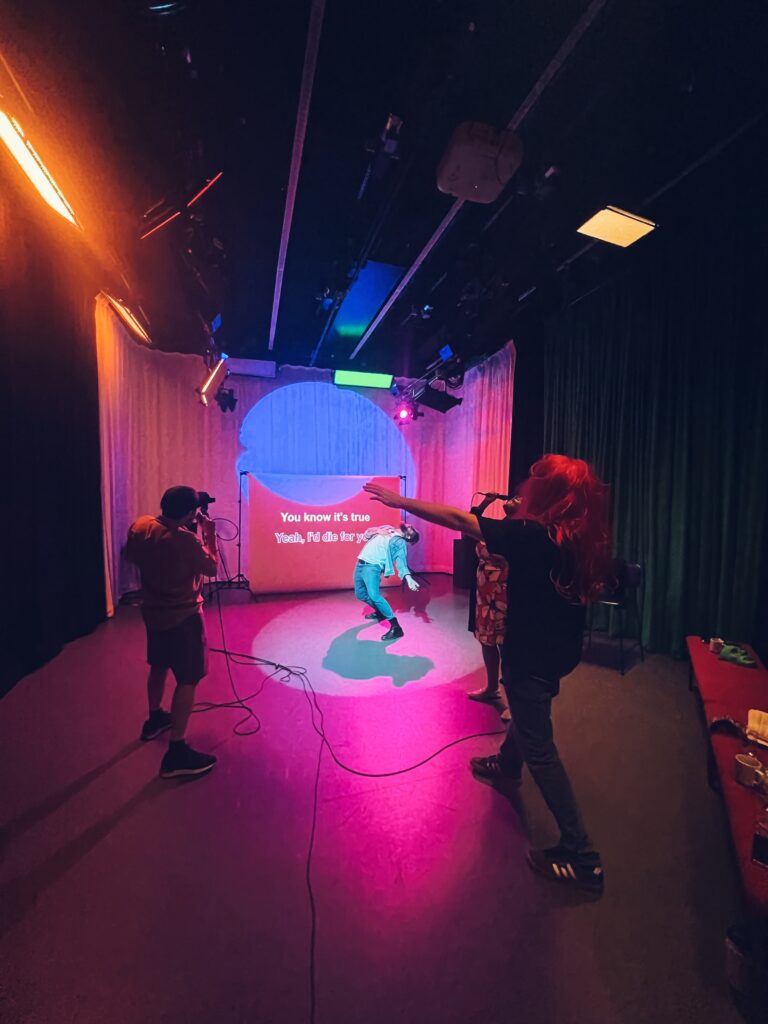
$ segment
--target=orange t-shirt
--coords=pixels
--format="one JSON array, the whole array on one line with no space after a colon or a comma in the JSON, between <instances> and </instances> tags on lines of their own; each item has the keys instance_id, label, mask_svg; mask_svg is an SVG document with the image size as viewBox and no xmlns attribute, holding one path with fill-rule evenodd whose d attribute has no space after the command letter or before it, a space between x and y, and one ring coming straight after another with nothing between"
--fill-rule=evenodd
<instances>
[{"instance_id":1,"label":"orange t-shirt","mask_svg":"<svg viewBox=\"0 0 768 1024\"><path fill-rule=\"evenodd\" d=\"M217 559L192 532L184 528L171 526L163 517L142 516L129 527L126 555L140 570L143 592L142 612L147 626L152 629L163 630L170 629L197 612L203 601L202 592L203 576L214 576L217 571Z\"/></svg>"}]
</instances>

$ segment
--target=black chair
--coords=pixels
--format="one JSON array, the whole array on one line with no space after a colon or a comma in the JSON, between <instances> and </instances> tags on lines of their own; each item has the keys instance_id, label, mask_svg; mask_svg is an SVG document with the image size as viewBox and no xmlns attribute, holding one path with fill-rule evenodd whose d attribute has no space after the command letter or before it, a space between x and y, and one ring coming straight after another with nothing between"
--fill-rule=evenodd
<instances>
[{"instance_id":1,"label":"black chair","mask_svg":"<svg viewBox=\"0 0 768 1024\"><path fill-rule=\"evenodd\" d=\"M637 597L640 593L643 580L643 570L641 565L620 560L616 560L611 580L603 589L600 597L596 603L609 609L609 635L614 609L618 616L619 662L620 673L623 677L625 671L624 644L626 617L628 610L634 617L637 628L637 638L633 646L639 646L641 661L644 661L644 649L642 641L642 597ZM590 604L588 615L588 649L591 648L593 626L594 604Z\"/></svg>"}]
</instances>

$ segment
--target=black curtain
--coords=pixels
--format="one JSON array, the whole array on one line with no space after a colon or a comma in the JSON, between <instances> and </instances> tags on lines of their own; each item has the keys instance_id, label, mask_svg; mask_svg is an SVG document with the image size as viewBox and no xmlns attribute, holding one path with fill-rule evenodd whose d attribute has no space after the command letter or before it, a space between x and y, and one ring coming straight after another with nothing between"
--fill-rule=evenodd
<instances>
[{"instance_id":1,"label":"black curtain","mask_svg":"<svg viewBox=\"0 0 768 1024\"><path fill-rule=\"evenodd\" d=\"M516 486L526 478L531 464L543 455L544 424L543 419L543 409L545 398L545 365L544 330L540 320L530 319L516 323L514 330L514 339L516 354L515 366L509 486L510 493L514 493Z\"/></svg>"},{"instance_id":2,"label":"black curtain","mask_svg":"<svg viewBox=\"0 0 768 1024\"><path fill-rule=\"evenodd\" d=\"M2 249L0 256L0 334L3 357L1 410L3 457L2 486L2 652L0 656L0 694L6 692L17 680L55 655L63 644L93 629L105 616L104 574L101 524L98 404L93 301L99 285L92 258L80 233L45 205L11 165L4 167L0 214Z\"/></svg>"},{"instance_id":3,"label":"black curtain","mask_svg":"<svg viewBox=\"0 0 768 1024\"><path fill-rule=\"evenodd\" d=\"M719 190L694 192L699 207L638 245L637 256L627 254L630 271L569 306L551 322L546 346L544 448L591 460L611 486L617 554L644 564L646 578L643 628L646 642L652 650L680 655L686 634L719 635L733 641L759 640L766 628L756 610L766 591L762 579L768 473L768 350L765 327L765 283L768 278L768 218L760 187L751 192L745 176L737 184L721 177Z\"/></svg>"}]
</instances>

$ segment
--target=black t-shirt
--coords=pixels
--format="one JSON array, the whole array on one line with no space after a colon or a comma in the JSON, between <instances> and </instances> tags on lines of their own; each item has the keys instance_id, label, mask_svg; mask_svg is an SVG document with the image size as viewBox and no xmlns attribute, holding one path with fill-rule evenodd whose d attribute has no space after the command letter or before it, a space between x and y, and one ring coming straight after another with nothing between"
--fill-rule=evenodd
<instances>
[{"instance_id":1,"label":"black t-shirt","mask_svg":"<svg viewBox=\"0 0 768 1024\"><path fill-rule=\"evenodd\" d=\"M516 673L533 675L552 680L559 679L574 669L580 660L586 617L586 606L570 601L559 595L553 583L567 567L564 561L568 557L550 538L546 529L535 521L520 519L493 520L478 516L478 522L489 551L503 556L509 564L507 629L503 652L505 667Z\"/></svg>"}]
</instances>

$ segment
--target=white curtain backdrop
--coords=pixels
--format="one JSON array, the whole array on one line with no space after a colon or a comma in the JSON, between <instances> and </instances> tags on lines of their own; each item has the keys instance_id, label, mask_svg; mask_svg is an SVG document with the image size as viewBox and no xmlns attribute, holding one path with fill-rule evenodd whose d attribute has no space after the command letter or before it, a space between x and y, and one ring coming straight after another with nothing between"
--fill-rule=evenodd
<instances>
[{"instance_id":1,"label":"white curtain backdrop","mask_svg":"<svg viewBox=\"0 0 768 1024\"><path fill-rule=\"evenodd\" d=\"M159 511L159 498L167 487L184 482L217 497L210 513L237 522L238 469L307 472L407 476L407 495L468 508L475 490L505 491L508 484L515 352L513 342L466 375L462 404L444 415L425 408L423 417L396 432L386 427L394 405L389 392L361 391L338 402L328 400L331 371L281 366L275 380L236 377L229 380L239 400L235 412L222 414L216 404L204 409L195 393L207 374L201 357L153 351L134 341L101 296L96 301L96 331L99 381L105 557L109 615L122 594L138 586L134 570L121 555L129 524L139 515ZM422 539L413 552L412 565L418 571L452 572L452 532L420 523ZM327 385L318 389L292 389L263 406L266 416L258 417L263 436L248 435L247 446L240 441L244 422L256 403L289 385L308 382ZM224 541L221 546L231 575L236 571L236 544ZM334 410L343 407L343 425L334 423ZM220 523L223 536L234 535L234 528ZM369 402L386 412L387 418L371 412ZM248 537L244 535L243 566L246 562Z\"/></svg>"}]
</instances>

